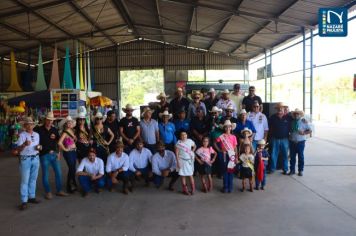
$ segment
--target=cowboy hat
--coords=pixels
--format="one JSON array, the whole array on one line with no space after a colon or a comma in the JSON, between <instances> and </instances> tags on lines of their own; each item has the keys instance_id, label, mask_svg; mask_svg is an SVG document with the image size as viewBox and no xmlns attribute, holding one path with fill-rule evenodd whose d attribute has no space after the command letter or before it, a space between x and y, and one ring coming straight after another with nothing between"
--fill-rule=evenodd
<instances>
[{"instance_id":1,"label":"cowboy hat","mask_svg":"<svg viewBox=\"0 0 356 236\"><path fill-rule=\"evenodd\" d=\"M179 87L177 87L176 90L176 92L181 91L179 92L183 92L183 88Z\"/></svg>"},{"instance_id":2,"label":"cowboy hat","mask_svg":"<svg viewBox=\"0 0 356 236\"><path fill-rule=\"evenodd\" d=\"M126 113L128 111L132 111L136 110L136 108L135 110L131 104L127 104L126 107L122 108L122 110Z\"/></svg>"},{"instance_id":3,"label":"cowboy hat","mask_svg":"<svg viewBox=\"0 0 356 236\"><path fill-rule=\"evenodd\" d=\"M209 112L211 113L218 112L216 113L221 113L222 111L223 110L217 107L218 106L213 106L211 111Z\"/></svg>"},{"instance_id":4,"label":"cowboy hat","mask_svg":"<svg viewBox=\"0 0 356 236\"><path fill-rule=\"evenodd\" d=\"M202 99L203 95L200 91L193 91L192 95L190 96L194 99L195 96L199 96L199 99Z\"/></svg>"},{"instance_id":5,"label":"cowboy hat","mask_svg":"<svg viewBox=\"0 0 356 236\"><path fill-rule=\"evenodd\" d=\"M226 110L230 110L234 111L235 110L233 106L232 105L228 105L225 109Z\"/></svg>"},{"instance_id":6,"label":"cowboy hat","mask_svg":"<svg viewBox=\"0 0 356 236\"><path fill-rule=\"evenodd\" d=\"M172 118L172 114L171 114L167 111L162 112L164 113L159 113L159 118L162 118L164 116L168 116L170 120Z\"/></svg>"},{"instance_id":7,"label":"cowboy hat","mask_svg":"<svg viewBox=\"0 0 356 236\"><path fill-rule=\"evenodd\" d=\"M304 111L301 110L297 108L293 111L291 111L292 116L293 115L298 114L301 116L304 116Z\"/></svg>"},{"instance_id":8,"label":"cowboy hat","mask_svg":"<svg viewBox=\"0 0 356 236\"><path fill-rule=\"evenodd\" d=\"M264 139L260 139L262 140L259 140L257 144L260 145L266 145L266 143Z\"/></svg>"},{"instance_id":9,"label":"cowboy hat","mask_svg":"<svg viewBox=\"0 0 356 236\"><path fill-rule=\"evenodd\" d=\"M208 92L209 93L215 93L215 89L214 88L210 88Z\"/></svg>"},{"instance_id":10,"label":"cowboy hat","mask_svg":"<svg viewBox=\"0 0 356 236\"><path fill-rule=\"evenodd\" d=\"M26 124L35 124L35 123L32 118L33 117L25 117L21 122L21 123Z\"/></svg>"},{"instance_id":11,"label":"cowboy hat","mask_svg":"<svg viewBox=\"0 0 356 236\"><path fill-rule=\"evenodd\" d=\"M157 98L155 99L160 100L160 98L168 98L169 96L170 95L166 95L165 92L161 92L160 94L155 97Z\"/></svg>"},{"instance_id":12,"label":"cowboy hat","mask_svg":"<svg viewBox=\"0 0 356 236\"><path fill-rule=\"evenodd\" d=\"M240 114L239 112L240 116L242 114L247 114L247 111L245 109L241 109Z\"/></svg>"},{"instance_id":13,"label":"cowboy hat","mask_svg":"<svg viewBox=\"0 0 356 236\"><path fill-rule=\"evenodd\" d=\"M103 118L103 114L101 112L97 112L94 117L95 119L98 118Z\"/></svg>"},{"instance_id":14,"label":"cowboy hat","mask_svg":"<svg viewBox=\"0 0 356 236\"><path fill-rule=\"evenodd\" d=\"M275 106L275 109L285 108L289 106L287 105L286 105L282 102L278 102Z\"/></svg>"},{"instance_id":15,"label":"cowboy hat","mask_svg":"<svg viewBox=\"0 0 356 236\"><path fill-rule=\"evenodd\" d=\"M48 112L45 118L45 119L53 121L57 119L55 118L53 112L51 111L49 112Z\"/></svg>"},{"instance_id":16,"label":"cowboy hat","mask_svg":"<svg viewBox=\"0 0 356 236\"><path fill-rule=\"evenodd\" d=\"M85 119L86 118L86 114L83 112L79 112L77 118L81 119Z\"/></svg>"},{"instance_id":17,"label":"cowboy hat","mask_svg":"<svg viewBox=\"0 0 356 236\"><path fill-rule=\"evenodd\" d=\"M65 120L65 123L70 122L75 122L75 121L72 117L68 115L64 120Z\"/></svg>"},{"instance_id":18,"label":"cowboy hat","mask_svg":"<svg viewBox=\"0 0 356 236\"><path fill-rule=\"evenodd\" d=\"M241 129L241 134L244 134L245 132L250 133L247 135L251 136L252 134L252 132L249 128L245 127L242 131Z\"/></svg>"},{"instance_id":19,"label":"cowboy hat","mask_svg":"<svg viewBox=\"0 0 356 236\"><path fill-rule=\"evenodd\" d=\"M226 126L231 126L233 131L236 127L236 123L231 123L231 121L229 120L225 120L224 124L220 125L220 126L222 129Z\"/></svg>"},{"instance_id":20,"label":"cowboy hat","mask_svg":"<svg viewBox=\"0 0 356 236\"><path fill-rule=\"evenodd\" d=\"M140 115L143 117L147 111L148 112L154 113L154 110L150 109L149 107L145 107L143 110L142 114Z\"/></svg>"},{"instance_id":21,"label":"cowboy hat","mask_svg":"<svg viewBox=\"0 0 356 236\"><path fill-rule=\"evenodd\" d=\"M230 93L229 89L225 89L220 93L225 94L229 94Z\"/></svg>"}]
</instances>

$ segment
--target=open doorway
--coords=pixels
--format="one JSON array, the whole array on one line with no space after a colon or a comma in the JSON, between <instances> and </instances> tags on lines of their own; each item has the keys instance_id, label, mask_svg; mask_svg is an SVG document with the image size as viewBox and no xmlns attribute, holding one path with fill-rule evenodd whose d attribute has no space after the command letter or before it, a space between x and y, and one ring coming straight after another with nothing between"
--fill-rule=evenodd
<instances>
[{"instance_id":1,"label":"open doorway","mask_svg":"<svg viewBox=\"0 0 356 236\"><path fill-rule=\"evenodd\" d=\"M125 107L128 103L135 107L134 116L138 118L140 117L140 112L139 108L141 105L145 105L151 102L156 101L156 97L160 92L164 91L164 74L162 69L157 69L153 70L140 70L120 71L120 80L121 102L121 107Z\"/></svg>"}]
</instances>

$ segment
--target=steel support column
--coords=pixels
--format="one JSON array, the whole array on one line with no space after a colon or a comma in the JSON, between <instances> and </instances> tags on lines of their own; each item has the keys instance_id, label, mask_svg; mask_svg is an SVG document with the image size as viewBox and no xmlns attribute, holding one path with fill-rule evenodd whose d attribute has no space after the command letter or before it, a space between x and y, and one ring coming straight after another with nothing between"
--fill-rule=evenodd
<instances>
[{"instance_id":1,"label":"steel support column","mask_svg":"<svg viewBox=\"0 0 356 236\"><path fill-rule=\"evenodd\" d=\"M273 77L272 68L273 68L272 65L272 50L271 48L269 52L270 52L269 58L270 56L270 79L269 83L270 81L269 87L270 85L270 91L269 89L270 94L269 98L269 102L272 102L272 75Z\"/></svg>"},{"instance_id":2,"label":"steel support column","mask_svg":"<svg viewBox=\"0 0 356 236\"><path fill-rule=\"evenodd\" d=\"M265 102L267 101L268 95L267 97L268 93L267 88L268 88L267 83L267 50L265 49L264 53L265 63L264 72L265 88Z\"/></svg>"},{"instance_id":3,"label":"steel support column","mask_svg":"<svg viewBox=\"0 0 356 236\"><path fill-rule=\"evenodd\" d=\"M313 30L310 30L310 63L310 118L311 122L313 118L313 67L314 69L313 60Z\"/></svg>"},{"instance_id":4,"label":"steel support column","mask_svg":"<svg viewBox=\"0 0 356 236\"><path fill-rule=\"evenodd\" d=\"M306 41L305 43L306 38L305 34L305 30L306 29L302 28L302 32L303 40L302 38L303 50L303 109L305 112L306 104L306 100L305 96L306 90L306 68L305 64L306 58Z\"/></svg>"}]
</instances>

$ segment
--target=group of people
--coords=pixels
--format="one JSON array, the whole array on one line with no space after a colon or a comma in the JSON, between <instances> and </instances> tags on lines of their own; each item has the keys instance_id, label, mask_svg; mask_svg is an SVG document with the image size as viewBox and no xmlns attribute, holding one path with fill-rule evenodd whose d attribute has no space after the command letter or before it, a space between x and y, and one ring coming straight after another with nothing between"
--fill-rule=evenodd
<instances>
[{"instance_id":1,"label":"group of people","mask_svg":"<svg viewBox=\"0 0 356 236\"><path fill-rule=\"evenodd\" d=\"M137 181L142 179L148 187L151 182L160 189L166 178L170 178L168 189L173 191L176 181L181 177L182 192L187 195L193 195L196 190L194 175L200 175L202 192L210 192L213 188L213 175L223 179L222 193L229 193L233 192L233 181L235 174L242 179L241 192L247 189L245 179L249 184L249 191L258 190L264 190L266 185L266 172L272 173L276 170L279 152L281 151L283 160L283 174L295 175L296 155L298 155L298 175L303 176L305 137L311 133L311 128L300 110L288 111L288 107L279 102L276 107L276 113L268 118L263 114L262 101L255 93L255 88L250 85L248 95L244 97L240 90L240 85L235 83L232 94L229 90L223 90L219 98L212 87L206 96L199 91L194 91L189 99L184 96L183 88L177 88L175 97L169 102L166 93L161 93L156 97L159 102L151 103L143 109L140 122L133 114L134 108L128 103L123 109L126 115L119 121L112 109L105 116L98 111L88 125L86 113L79 113L75 120L69 116L60 122L62 127L61 133L53 124L55 119L52 112L48 113L42 125L36 126L31 117L23 119L23 130L20 134L15 152L20 158L21 183L20 187L21 201L20 210L26 209L29 203L39 203L35 196L36 190L36 182L40 164L42 171L42 181L45 192L45 198L49 200L53 198L49 182L49 166L53 168L55 174L56 196L64 197L80 189L84 197L92 190L100 192L105 188L112 192L118 184L122 184L122 193L127 194L133 190ZM62 172L60 164L61 155L65 159L68 169L66 191L62 190ZM271 145L271 156L265 147L267 139ZM288 166L288 151L290 156L290 166Z\"/></svg>"}]
</instances>

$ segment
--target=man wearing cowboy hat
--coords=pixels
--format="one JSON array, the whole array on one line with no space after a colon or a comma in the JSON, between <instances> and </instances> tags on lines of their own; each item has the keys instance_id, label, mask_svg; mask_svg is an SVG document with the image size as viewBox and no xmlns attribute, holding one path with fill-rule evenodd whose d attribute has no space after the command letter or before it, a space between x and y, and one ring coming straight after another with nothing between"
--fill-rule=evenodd
<instances>
[{"instance_id":1,"label":"man wearing cowboy hat","mask_svg":"<svg viewBox=\"0 0 356 236\"><path fill-rule=\"evenodd\" d=\"M45 190L45 197L48 201L53 198L50 187L49 180L49 167L51 166L55 174L56 194L58 196L67 196L69 195L62 191L62 174L60 161L59 157L58 146L58 141L60 136L58 131L53 125L53 121L57 119L54 118L53 112L48 112L46 117L42 126L36 126L35 131L39 134L40 140L40 145L42 146L42 150L40 150L40 160L42 171L42 180L43 186Z\"/></svg>"},{"instance_id":2,"label":"man wearing cowboy hat","mask_svg":"<svg viewBox=\"0 0 356 236\"><path fill-rule=\"evenodd\" d=\"M244 95L241 94L240 89L240 84L234 84L233 88L233 92L231 93L230 98L234 103L236 108L236 113L239 114L239 113L242 108L242 102L244 98Z\"/></svg>"},{"instance_id":3,"label":"man wearing cowboy hat","mask_svg":"<svg viewBox=\"0 0 356 236\"><path fill-rule=\"evenodd\" d=\"M289 135L291 120L290 115L285 115L285 111L286 107L283 103L278 103L275 108L278 111L270 117L269 122L269 129L271 140L272 147L272 151L270 163L270 169L268 173L272 173L276 170L279 153L281 150L283 161L283 174L287 174L288 168L288 163Z\"/></svg>"},{"instance_id":4,"label":"man wearing cowboy hat","mask_svg":"<svg viewBox=\"0 0 356 236\"><path fill-rule=\"evenodd\" d=\"M235 114L234 106L230 105L228 106L227 106L225 110L225 114L222 118L220 123L223 124L226 120L230 120L233 123L237 123L238 121L236 117L233 117L234 112Z\"/></svg>"},{"instance_id":5,"label":"man wearing cowboy hat","mask_svg":"<svg viewBox=\"0 0 356 236\"><path fill-rule=\"evenodd\" d=\"M261 112L260 111L260 106L258 102L259 101L255 101L253 106L253 110L249 113L247 119L252 122L254 127L256 131L254 138L252 142L253 149L256 150L258 141L263 140L261 139L267 140L268 130L269 130L268 125L267 117Z\"/></svg>"},{"instance_id":6,"label":"man wearing cowboy hat","mask_svg":"<svg viewBox=\"0 0 356 236\"><path fill-rule=\"evenodd\" d=\"M167 100L168 97L169 99L169 95L166 95L165 92L162 92L158 95L157 95L156 99L160 101L157 103L158 102L151 103L149 104L150 108L155 110L155 111L152 116L154 119L158 120L159 116L159 113L161 113L167 110L168 111L170 111L170 105Z\"/></svg>"},{"instance_id":7,"label":"man wearing cowboy hat","mask_svg":"<svg viewBox=\"0 0 356 236\"><path fill-rule=\"evenodd\" d=\"M20 168L21 180L20 189L21 201L22 203L19 208L21 210L25 210L27 207L27 203L32 203L36 204L40 202L36 198L36 183L38 175L39 165L39 151L41 148L39 145L39 134L33 131L34 126L35 122L34 123L31 117L26 117L23 121L24 131L20 133L19 137L17 141L17 152L19 152L20 158Z\"/></svg>"},{"instance_id":8,"label":"man wearing cowboy hat","mask_svg":"<svg viewBox=\"0 0 356 236\"><path fill-rule=\"evenodd\" d=\"M203 97L203 94L199 91L194 91L191 96L192 98L192 102L189 104L187 117L190 121L196 114L196 111L199 107L203 112L205 117L207 113L207 112L205 104L201 101Z\"/></svg>"},{"instance_id":9,"label":"man wearing cowboy hat","mask_svg":"<svg viewBox=\"0 0 356 236\"><path fill-rule=\"evenodd\" d=\"M178 116L179 111L184 110L186 111L187 113L190 102L185 96L184 98L183 89L179 87L178 87L175 94L176 94L176 97L170 101L170 108L169 110L173 112L173 118L177 120Z\"/></svg>"},{"instance_id":10,"label":"man wearing cowboy hat","mask_svg":"<svg viewBox=\"0 0 356 236\"><path fill-rule=\"evenodd\" d=\"M296 109L295 110L291 112L293 119L291 124L290 139L290 170L289 175L291 175L295 174L296 156L298 153L298 174L299 176L303 176L304 164L304 151L306 139L307 135L310 135L312 133L312 129L304 117L303 119L304 113L302 110Z\"/></svg>"},{"instance_id":11,"label":"man wearing cowboy hat","mask_svg":"<svg viewBox=\"0 0 356 236\"><path fill-rule=\"evenodd\" d=\"M171 177L171 180L169 184L168 189L172 191L174 190L173 186L179 177L178 173L176 170L176 157L173 151L165 150L165 144L161 141L160 140L157 144L157 153L155 153L152 157L152 163L153 181L156 187L159 188L163 185L164 178Z\"/></svg>"},{"instance_id":12,"label":"man wearing cowboy hat","mask_svg":"<svg viewBox=\"0 0 356 236\"><path fill-rule=\"evenodd\" d=\"M221 92L221 96L216 105L218 108L222 109L223 113L221 114L224 116L226 115L225 111L227 107L232 106L232 107L235 112L233 113L233 117L236 117L236 108L234 103L230 98L230 91L227 89L226 89Z\"/></svg>"},{"instance_id":13,"label":"man wearing cowboy hat","mask_svg":"<svg viewBox=\"0 0 356 236\"><path fill-rule=\"evenodd\" d=\"M123 139L123 142L126 147L125 148L125 152L129 154L134 147L134 142L140 135L140 124L137 118L132 115L133 111L135 110L132 106L131 104L127 104L125 108L121 109L126 113L126 116L121 119L119 125L120 123L120 133Z\"/></svg>"},{"instance_id":14,"label":"man wearing cowboy hat","mask_svg":"<svg viewBox=\"0 0 356 236\"><path fill-rule=\"evenodd\" d=\"M144 146L150 150L153 154L155 152L155 148L156 144L159 139L159 133L158 122L154 119L152 119L152 113L155 112L148 107L145 107L142 114L140 115L144 118L140 121L141 138L144 143Z\"/></svg>"},{"instance_id":15,"label":"man wearing cowboy hat","mask_svg":"<svg viewBox=\"0 0 356 236\"><path fill-rule=\"evenodd\" d=\"M214 88L210 88L208 92L208 96L204 101L204 105L205 103L206 108L208 111L212 110L213 107L216 106L217 102L218 102L218 98L217 98L215 89Z\"/></svg>"},{"instance_id":16,"label":"man wearing cowboy hat","mask_svg":"<svg viewBox=\"0 0 356 236\"><path fill-rule=\"evenodd\" d=\"M249 88L249 92L248 96L244 97L243 101L242 102L242 107L244 110L245 108L247 112L249 112L253 110L252 107L255 101L256 101L260 104L258 105L262 105L262 100L259 96L255 95L255 86L250 86Z\"/></svg>"},{"instance_id":17,"label":"man wearing cowboy hat","mask_svg":"<svg viewBox=\"0 0 356 236\"><path fill-rule=\"evenodd\" d=\"M172 118L172 114L171 114L167 111L162 112L164 113L159 113L159 116L162 120L163 121L159 123L159 133L160 137L164 143L167 149L173 151L174 149L174 145L176 144L177 140L176 136L175 135L175 127L173 123L168 120Z\"/></svg>"}]
</instances>

